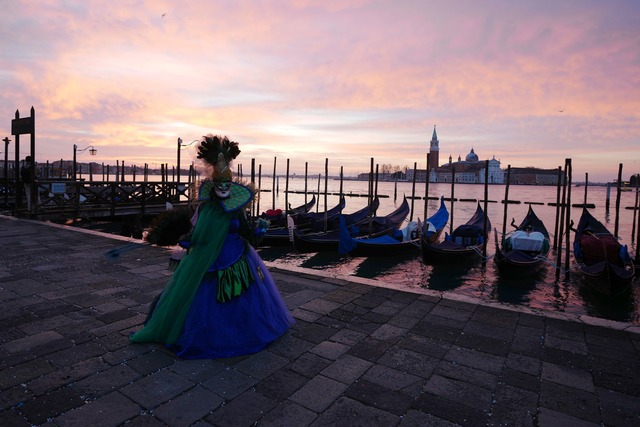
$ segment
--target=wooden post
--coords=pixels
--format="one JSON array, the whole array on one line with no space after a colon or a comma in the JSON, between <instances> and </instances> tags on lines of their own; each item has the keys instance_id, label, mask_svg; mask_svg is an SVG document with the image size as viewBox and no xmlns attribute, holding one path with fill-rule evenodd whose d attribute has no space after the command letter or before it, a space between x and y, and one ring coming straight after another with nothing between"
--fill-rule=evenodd
<instances>
[{"instance_id":1,"label":"wooden post","mask_svg":"<svg viewBox=\"0 0 640 427\"><path fill-rule=\"evenodd\" d=\"M288 201L289 185L289 177L290 159L287 158L286 169L285 193L285 208L284 210L285 214L285 218L289 213L289 205Z\"/></svg>"},{"instance_id":2,"label":"wooden post","mask_svg":"<svg viewBox=\"0 0 640 427\"><path fill-rule=\"evenodd\" d=\"M572 163L571 159L567 159L568 161L567 185L566 220L566 239L565 262L565 278L568 278L570 273L570 235L571 213L571 195L572 173Z\"/></svg>"},{"instance_id":3,"label":"wooden post","mask_svg":"<svg viewBox=\"0 0 640 427\"><path fill-rule=\"evenodd\" d=\"M455 174L455 168L456 167L452 166L451 171L451 186L450 217L450 235L453 233L454 221L453 222L454 216L454 196Z\"/></svg>"},{"instance_id":4,"label":"wooden post","mask_svg":"<svg viewBox=\"0 0 640 427\"><path fill-rule=\"evenodd\" d=\"M564 181L562 191L562 199L561 197L562 208L560 211L560 226L558 243L557 250L557 261L556 278L559 278L561 265L562 265L562 245L564 233L565 219L565 212L567 209L566 202L566 188L568 165L568 160L570 159L565 159L564 177Z\"/></svg>"},{"instance_id":5,"label":"wooden post","mask_svg":"<svg viewBox=\"0 0 640 427\"><path fill-rule=\"evenodd\" d=\"M275 210L275 206L276 188L276 163L277 159L278 158L274 157L273 171L272 182L272 209Z\"/></svg>"},{"instance_id":6,"label":"wooden post","mask_svg":"<svg viewBox=\"0 0 640 427\"><path fill-rule=\"evenodd\" d=\"M307 203L307 196L308 190L307 192L308 178L308 162L305 162L305 177L304 186L305 206Z\"/></svg>"},{"instance_id":7,"label":"wooden post","mask_svg":"<svg viewBox=\"0 0 640 427\"><path fill-rule=\"evenodd\" d=\"M325 176L324 197L325 210L324 215L324 230L326 233L327 229L327 217L328 211L327 206L328 178L328 158L325 158Z\"/></svg>"},{"instance_id":8,"label":"wooden post","mask_svg":"<svg viewBox=\"0 0 640 427\"><path fill-rule=\"evenodd\" d=\"M424 208L423 212L424 226L426 227L427 222L428 208L429 183L430 181L429 177L430 163L430 157L427 153L426 160L426 168L425 185Z\"/></svg>"},{"instance_id":9,"label":"wooden post","mask_svg":"<svg viewBox=\"0 0 640 427\"><path fill-rule=\"evenodd\" d=\"M483 259L483 265L486 261L487 248L488 234L488 189L489 167L489 160L485 160L485 171L484 194L484 212L483 235L483 253L482 251Z\"/></svg>"},{"instance_id":10,"label":"wooden post","mask_svg":"<svg viewBox=\"0 0 640 427\"><path fill-rule=\"evenodd\" d=\"M616 203L615 221L614 232L614 236L619 239L619 213L621 196L622 188L622 173L623 165L621 162L619 166L617 186Z\"/></svg>"},{"instance_id":11,"label":"wooden post","mask_svg":"<svg viewBox=\"0 0 640 427\"><path fill-rule=\"evenodd\" d=\"M412 187L411 208L410 213L410 217L409 221L411 222L413 219L414 210L415 192L416 177L417 167L417 162L414 162L413 174Z\"/></svg>"},{"instance_id":12,"label":"wooden post","mask_svg":"<svg viewBox=\"0 0 640 427\"><path fill-rule=\"evenodd\" d=\"M558 168L557 187L556 208L556 212L554 234L553 249L556 250L558 245L559 219L560 215L561 203L561 196L562 176L563 178L562 172L562 168L560 165Z\"/></svg>"},{"instance_id":13,"label":"wooden post","mask_svg":"<svg viewBox=\"0 0 640 427\"><path fill-rule=\"evenodd\" d=\"M507 181L505 187L504 213L503 218L502 237L500 241L503 242L506 235L506 226L508 218L508 213L507 215L508 207L509 195L510 175L510 171L511 167L512 166L508 165L507 170Z\"/></svg>"},{"instance_id":14,"label":"wooden post","mask_svg":"<svg viewBox=\"0 0 640 427\"><path fill-rule=\"evenodd\" d=\"M261 190L261 170L262 166L263 165L259 164L258 169L258 176L257 201L256 215L258 216L261 214L260 209L260 202L261 198L260 194Z\"/></svg>"},{"instance_id":15,"label":"wooden post","mask_svg":"<svg viewBox=\"0 0 640 427\"><path fill-rule=\"evenodd\" d=\"M636 182L636 190L634 207L633 214L633 219L631 237L631 242L634 243L637 241L635 239L636 219L638 208L639 198L639 194L640 176L638 176L637 174L635 184Z\"/></svg>"}]
</instances>

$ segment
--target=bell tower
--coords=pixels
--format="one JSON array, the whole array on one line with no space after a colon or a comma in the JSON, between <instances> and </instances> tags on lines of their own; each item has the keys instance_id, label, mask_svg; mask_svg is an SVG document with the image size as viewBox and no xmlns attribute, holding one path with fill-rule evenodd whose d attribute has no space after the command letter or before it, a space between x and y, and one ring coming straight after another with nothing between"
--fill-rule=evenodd
<instances>
[{"instance_id":1,"label":"bell tower","mask_svg":"<svg viewBox=\"0 0 640 427\"><path fill-rule=\"evenodd\" d=\"M431 168L435 168L439 167L439 142L437 136L436 130L436 126L434 124L434 128L430 144L430 150L428 154L429 158L429 163Z\"/></svg>"}]
</instances>

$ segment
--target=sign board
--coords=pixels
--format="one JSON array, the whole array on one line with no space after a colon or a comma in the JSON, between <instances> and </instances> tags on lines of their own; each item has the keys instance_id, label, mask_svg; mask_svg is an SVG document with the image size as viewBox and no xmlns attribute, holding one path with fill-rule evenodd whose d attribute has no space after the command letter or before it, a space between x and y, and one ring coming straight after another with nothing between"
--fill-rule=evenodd
<instances>
[{"instance_id":1,"label":"sign board","mask_svg":"<svg viewBox=\"0 0 640 427\"><path fill-rule=\"evenodd\" d=\"M66 193L66 184L63 182L60 182L56 183L51 183L51 192L55 194L61 194Z\"/></svg>"},{"instance_id":2,"label":"sign board","mask_svg":"<svg viewBox=\"0 0 640 427\"><path fill-rule=\"evenodd\" d=\"M30 134L34 134L34 122L33 117L27 117L23 118L12 119L12 135Z\"/></svg>"}]
</instances>

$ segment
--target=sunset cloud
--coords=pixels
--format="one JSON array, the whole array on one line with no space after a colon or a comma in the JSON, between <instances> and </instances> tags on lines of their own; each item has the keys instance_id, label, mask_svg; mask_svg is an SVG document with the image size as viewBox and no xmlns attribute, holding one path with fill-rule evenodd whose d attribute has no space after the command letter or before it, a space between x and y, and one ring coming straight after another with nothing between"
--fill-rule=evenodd
<instances>
[{"instance_id":1,"label":"sunset cloud","mask_svg":"<svg viewBox=\"0 0 640 427\"><path fill-rule=\"evenodd\" d=\"M302 172L306 161L315 173L323 171L325 157L337 172L342 165L348 175L367 171L371 156L378 162L423 167L433 126L437 125L442 159L466 155L472 146L482 159L496 157L506 165L555 168L572 156L574 171L605 181L615 177L619 162L627 163L630 175L640 159L640 58L638 54L640 5L626 1L513 2L504 0L476 1L309 1L216 2L122 1L111 4L94 1L16 1L7 3L0 18L0 85L1 131L8 135L16 109L26 116L33 105L37 113L37 161L70 159L73 144L100 146L97 161L174 164L177 137L190 141L210 132L225 134L242 143L241 161L272 165L274 157L291 160L292 168Z\"/></svg>"}]
</instances>

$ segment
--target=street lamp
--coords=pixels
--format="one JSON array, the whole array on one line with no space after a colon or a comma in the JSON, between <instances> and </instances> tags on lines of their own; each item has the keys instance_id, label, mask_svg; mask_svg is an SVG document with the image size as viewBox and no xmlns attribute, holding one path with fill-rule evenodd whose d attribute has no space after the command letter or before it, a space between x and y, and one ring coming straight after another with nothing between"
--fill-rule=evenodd
<instances>
[{"instance_id":1,"label":"street lamp","mask_svg":"<svg viewBox=\"0 0 640 427\"><path fill-rule=\"evenodd\" d=\"M177 181L178 185L180 182L180 178L181 172L180 173L181 162L181 154L180 150L184 147L185 148L190 146L199 141L195 140L187 144L183 144L183 140L179 137L177 140Z\"/></svg>"},{"instance_id":2,"label":"street lamp","mask_svg":"<svg viewBox=\"0 0 640 427\"><path fill-rule=\"evenodd\" d=\"M4 186L5 202L5 206L8 202L8 147L9 143L11 140L7 137L5 137L2 141L6 142L5 143L4 155Z\"/></svg>"},{"instance_id":3,"label":"street lamp","mask_svg":"<svg viewBox=\"0 0 640 427\"><path fill-rule=\"evenodd\" d=\"M81 149L78 150L77 146L75 143L73 146L73 179L75 182L76 178L76 169L77 165L76 160L77 153L82 153L87 150L89 150L90 155L94 156L97 152L97 149L93 146L89 146L85 148Z\"/></svg>"}]
</instances>

